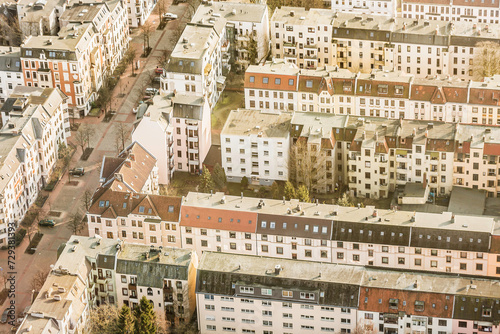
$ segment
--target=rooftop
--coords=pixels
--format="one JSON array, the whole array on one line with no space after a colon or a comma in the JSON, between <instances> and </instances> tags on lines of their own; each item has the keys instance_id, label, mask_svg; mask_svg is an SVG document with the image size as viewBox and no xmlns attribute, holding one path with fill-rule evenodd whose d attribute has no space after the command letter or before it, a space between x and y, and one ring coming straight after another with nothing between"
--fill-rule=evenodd
<instances>
[{"instance_id":1,"label":"rooftop","mask_svg":"<svg viewBox=\"0 0 500 334\"><path fill-rule=\"evenodd\" d=\"M204 252L198 267L199 271L234 273L251 276L271 276L277 278L302 280L355 285L388 289L396 289L408 291L428 292L498 298L500 294L500 280L462 278L454 275L423 273L410 273L402 271L379 270L373 268L358 266L286 259L215 252ZM279 274L275 275L275 268L278 264L282 269ZM476 285L476 289L470 289L471 284ZM413 285L417 282L417 288Z\"/></svg>"},{"instance_id":2,"label":"rooftop","mask_svg":"<svg viewBox=\"0 0 500 334\"><path fill-rule=\"evenodd\" d=\"M154 248L148 245L125 243L118 255L118 259L121 260L145 262L146 263L151 262L168 265L185 266L190 266L192 250L177 248L166 247L160 248ZM145 256L146 253L150 254L147 259Z\"/></svg>"},{"instance_id":3,"label":"rooftop","mask_svg":"<svg viewBox=\"0 0 500 334\"><path fill-rule=\"evenodd\" d=\"M404 197L416 197L420 198L424 197L426 192L426 188L423 183L408 182L405 186L402 195Z\"/></svg>"},{"instance_id":4,"label":"rooftop","mask_svg":"<svg viewBox=\"0 0 500 334\"><path fill-rule=\"evenodd\" d=\"M86 45L90 42L94 33L92 23L71 23L64 27L62 27L57 36L31 36L27 38L21 46L21 50L28 49L58 50L66 52L80 52L86 49ZM23 52L23 56L25 56L25 52Z\"/></svg>"},{"instance_id":5,"label":"rooftop","mask_svg":"<svg viewBox=\"0 0 500 334\"><path fill-rule=\"evenodd\" d=\"M20 57L21 53L19 47L10 47L0 46L0 71L21 72L22 68L21 69Z\"/></svg>"},{"instance_id":6,"label":"rooftop","mask_svg":"<svg viewBox=\"0 0 500 334\"><path fill-rule=\"evenodd\" d=\"M190 192L183 200L182 205L203 208L210 208L222 210L243 211L258 213L292 216L314 219L324 219L332 221L339 221L353 223L368 223L372 225L378 225L401 226L447 230L492 233L495 222L494 218L490 217L467 216L457 215L453 216L451 212L445 212L441 214L386 210L376 209L371 205L364 208L346 207L327 204L305 203L295 200L287 201L234 196L230 196L220 192L213 194ZM289 214L288 209L294 209ZM263 201L265 205L258 205ZM301 210L295 210L298 206ZM376 210L377 214L373 215Z\"/></svg>"},{"instance_id":7,"label":"rooftop","mask_svg":"<svg viewBox=\"0 0 500 334\"><path fill-rule=\"evenodd\" d=\"M258 23L262 22L267 9L265 4L258 4L219 2L214 1L210 3L201 4L198 8L191 22L198 22L202 19L205 24L211 20L224 19L230 22L251 22Z\"/></svg>"},{"instance_id":8,"label":"rooftop","mask_svg":"<svg viewBox=\"0 0 500 334\"><path fill-rule=\"evenodd\" d=\"M221 135L256 136L270 138L288 138L290 129L290 122L292 115L288 113L283 113L279 114L273 113L268 113L257 110L238 109L231 111L221 132Z\"/></svg>"}]
</instances>

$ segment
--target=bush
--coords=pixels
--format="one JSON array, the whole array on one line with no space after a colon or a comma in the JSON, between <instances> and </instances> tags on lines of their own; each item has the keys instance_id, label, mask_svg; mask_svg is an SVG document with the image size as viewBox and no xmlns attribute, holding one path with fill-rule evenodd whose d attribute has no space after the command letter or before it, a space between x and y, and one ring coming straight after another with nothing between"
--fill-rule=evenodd
<instances>
[{"instance_id":1,"label":"bush","mask_svg":"<svg viewBox=\"0 0 500 334\"><path fill-rule=\"evenodd\" d=\"M33 237L25 252L29 254L34 254L37 247L43 236L43 233L37 232Z\"/></svg>"},{"instance_id":2,"label":"bush","mask_svg":"<svg viewBox=\"0 0 500 334\"><path fill-rule=\"evenodd\" d=\"M15 245L16 247L20 245L20 244L24 238L27 232L26 229L22 228L20 228L15 234Z\"/></svg>"}]
</instances>

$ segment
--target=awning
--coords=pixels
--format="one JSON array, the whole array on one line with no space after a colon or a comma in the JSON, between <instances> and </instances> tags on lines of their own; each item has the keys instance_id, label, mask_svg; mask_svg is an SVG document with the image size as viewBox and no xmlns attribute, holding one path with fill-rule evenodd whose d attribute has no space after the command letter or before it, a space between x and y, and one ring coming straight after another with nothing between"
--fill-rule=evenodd
<instances>
[{"instance_id":1,"label":"awning","mask_svg":"<svg viewBox=\"0 0 500 334\"><path fill-rule=\"evenodd\" d=\"M212 65L210 64L208 64L205 66L204 73L205 76L209 74L212 68Z\"/></svg>"},{"instance_id":2,"label":"awning","mask_svg":"<svg viewBox=\"0 0 500 334\"><path fill-rule=\"evenodd\" d=\"M433 158L439 158L439 152L430 152L430 157Z\"/></svg>"},{"instance_id":3,"label":"awning","mask_svg":"<svg viewBox=\"0 0 500 334\"><path fill-rule=\"evenodd\" d=\"M396 150L396 155L407 155L407 150L399 149Z\"/></svg>"}]
</instances>

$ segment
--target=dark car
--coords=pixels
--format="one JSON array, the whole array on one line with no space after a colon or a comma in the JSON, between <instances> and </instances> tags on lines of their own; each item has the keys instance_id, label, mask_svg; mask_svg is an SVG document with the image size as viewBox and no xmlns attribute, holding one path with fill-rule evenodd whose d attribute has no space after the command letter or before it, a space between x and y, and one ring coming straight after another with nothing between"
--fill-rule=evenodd
<instances>
[{"instance_id":1,"label":"dark car","mask_svg":"<svg viewBox=\"0 0 500 334\"><path fill-rule=\"evenodd\" d=\"M71 169L69 173L70 173L70 175L78 176L82 176L86 173L85 172L84 168L73 168L75 169Z\"/></svg>"},{"instance_id":2,"label":"dark car","mask_svg":"<svg viewBox=\"0 0 500 334\"><path fill-rule=\"evenodd\" d=\"M48 219L44 219L38 222L39 226L54 227L55 225L55 224L54 220Z\"/></svg>"},{"instance_id":3,"label":"dark car","mask_svg":"<svg viewBox=\"0 0 500 334\"><path fill-rule=\"evenodd\" d=\"M6 308L2 314L0 322L2 323L6 323L8 319L8 314L9 310L7 307L7 310Z\"/></svg>"}]
</instances>

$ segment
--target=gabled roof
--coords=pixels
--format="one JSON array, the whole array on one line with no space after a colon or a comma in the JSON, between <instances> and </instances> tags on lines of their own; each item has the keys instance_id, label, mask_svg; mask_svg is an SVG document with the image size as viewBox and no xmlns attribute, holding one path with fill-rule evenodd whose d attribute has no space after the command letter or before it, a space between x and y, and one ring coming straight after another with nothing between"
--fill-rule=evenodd
<instances>
[{"instance_id":1,"label":"gabled roof","mask_svg":"<svg viewBox=\"0 0 500 334\"><path fill-rule=\"evenodd\" d=\"M156 164L157 159L138 142L134 142L121 152L117 158L111 157L103 157L101 172L101 179L102 187L110 188L116 191L125 191L135 193L141 192Z\"/></svg>"},{"instance_id":2,"label":"gabled roof","mask_svg":"<svg viewBox=\"0 0 500 334\"><path fill-rule=\"evenodd\" d=\"M179 218L181 202L181 198L177 197L162 196L158 195L138 194L133 194L123 191L114 191L113 189L100 187L94 194L88 213L92 215L98 215L104 218L126 217L131 214L151 217L151 219L159 219L166 221L178 222Z\"/></svg>"}]
</instances>

